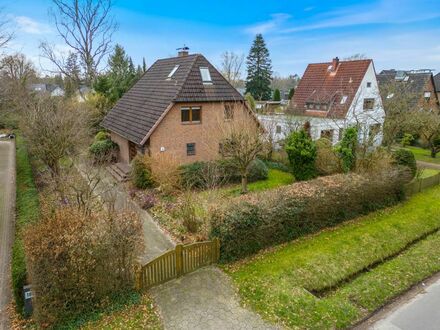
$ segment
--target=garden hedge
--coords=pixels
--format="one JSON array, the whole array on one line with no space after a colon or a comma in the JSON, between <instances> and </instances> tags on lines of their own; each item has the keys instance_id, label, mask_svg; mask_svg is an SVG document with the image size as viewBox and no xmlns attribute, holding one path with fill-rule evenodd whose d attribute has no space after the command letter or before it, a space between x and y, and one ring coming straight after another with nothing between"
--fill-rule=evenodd
<instances>
[{"instance_id":1,"label":"garden hedge","mask_svg":"<svg viewBox=\"0 0 440 330\"><path fill-rule=\"evenodd\" d=\"M408 181L408 174L394 169L385 173L373 175L366 177L354 174L340 174L319 178L311 181L297 183L276 189L238 197L224 205L219 205L211 210L211 237L219 237L221 244L221 261L233 261L252 254L266 247L292 240L317 231L323 228L333 226L347 220L372 211L392 205L403 199L403 184Z\"/></svg>"}]
</instances>

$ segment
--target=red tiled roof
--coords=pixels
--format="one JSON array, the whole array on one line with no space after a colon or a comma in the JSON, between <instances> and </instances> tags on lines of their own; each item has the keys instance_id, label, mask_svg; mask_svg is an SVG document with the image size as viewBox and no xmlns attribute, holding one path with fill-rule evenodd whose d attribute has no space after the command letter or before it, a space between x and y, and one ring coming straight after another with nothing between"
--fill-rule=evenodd
<instances>
[{"instance_id":1,"label":"red tiled roof","mask_svg":"<svg viewBox=\"0 0 440 330\"><path fill-rule=\"evenodd\" d=\"M335 71L331 70L332 62L324 63L309 64L295 92L291 105L288 110L292 113L298 115L321 117L344 118L363 79L372 60L366 60L340 61ZM321 110L313 109L306 109L308 103L321 104ZM340 102L345 95L347 98L344 104ZM327 110L323 110L323 105L327 105Z\"/></svg>"}]
</instances>

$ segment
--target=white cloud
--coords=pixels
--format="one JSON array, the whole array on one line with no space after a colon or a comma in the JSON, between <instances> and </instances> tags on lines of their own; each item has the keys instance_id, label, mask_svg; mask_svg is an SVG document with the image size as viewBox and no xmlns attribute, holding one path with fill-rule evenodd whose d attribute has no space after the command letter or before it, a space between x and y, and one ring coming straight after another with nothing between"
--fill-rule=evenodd
<instances>
[{"instance_id":1,"label":"white cloud","mask_svg":"<svg viewBox=\"0 0 440 330\"><path fill-rule=\"evenodd\" d=\"M271 15L271 19L265 22L261 22L251 26L247 27L245 30L246 33L254 35L257 34L262 34L266 33L271 32L277 29L292 16L288 15L290 14L280 13L276 13L278 14L273 14Z\"/></svg>"},{"instance_id":2,"label":"white cloud","mask_svg":"<svg viewBox=\"0 0 440 330\"><path fill-rule=\"evenodd\" d=\"M50 27L46 24L45 23L41 23L29 17L25 16L16 16L14 19L17 24L20 31L31 34L39 34L37 35L51 33L52 31Z\"/></svg>"}]
</instances>

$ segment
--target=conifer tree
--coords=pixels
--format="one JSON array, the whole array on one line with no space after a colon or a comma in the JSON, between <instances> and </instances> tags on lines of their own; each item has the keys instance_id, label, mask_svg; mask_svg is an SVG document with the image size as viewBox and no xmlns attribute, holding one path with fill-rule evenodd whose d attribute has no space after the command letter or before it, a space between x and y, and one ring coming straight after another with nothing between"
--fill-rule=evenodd
<instances>
[{"instance_id":1,"label":"conifer tree","mask_svg":"<svg viewBox=\"0 0 440 330\"><path fill-rule=\"evenodd\" d=\"M279 89L275 89L274 92L273 97L273 101L281 101L281 94Z\"/></svg>"},{"instance_id":2,"label":"conifer tree","mask_svg":"<svg viewBox=\"0 0 440 330\"><path fill-rule=\"evenodd\" d=\"M257 34L247 58L247 70L246 89L246 93L250 93L256 100L269 100L271 96L271 90L270 86L272 73L272 68L268 50L262 35L261 34Z\"/></svg>"}]
</instances>

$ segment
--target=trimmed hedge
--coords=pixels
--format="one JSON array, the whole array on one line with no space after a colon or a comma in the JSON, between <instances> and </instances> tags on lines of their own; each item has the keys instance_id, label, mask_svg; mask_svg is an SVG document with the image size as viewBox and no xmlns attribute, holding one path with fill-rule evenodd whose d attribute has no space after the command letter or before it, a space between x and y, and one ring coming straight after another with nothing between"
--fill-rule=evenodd
<instances>
[{"instance_id":1,"label":"trimmed hedge","mask_svg":"<svg viewBox=\"0 0 440 330\"><path fill-rule=\"evenodd\" d=\"M224 205L219 205L211 211L211 237L218 237L221 242L221 261L232 261L252 254L266 247L292 240L369 212L392 205L403 199L403 186L408 177L400 171L393 170L379 175L366 177L354 174L345 175L341 174L319 178L311 181L298 183L272 190L239 197Z\"/></svg>"},{"instance_id":2,"label":"trimmed hedge","mask_svg":"<svg viewBox=\"0 0 440 330\"><path fill-rule=\"evenodd\" d=\"M206 184L206 175L212 175L214 171L218 171L218 178L219 184L237 183L241 181L241 177L235 165L229 160L222 159L217 161L207 162L201 162L201 161L181 166L182 183L184 187L191 188L204 188ZM248 182L253 182L268 179L268 168L264 162L256 158L250 165L248 177Z\"/></svg>"},{"instance_id":3,"label":"trimmed hedge","mask_svg":"<svg viewBox=\"0 0 440 330\"><path fill-rule=\"evenodd\" d=\"M25 143L21 137L17 135L16 142L17 149L16 154L16 182L17 186L16 197L16 230L15 239L12 252L12 285L17 311L22 315L24 303L22 294L23 286L26 284L27 274L24 249L21 235L24 228L27 224L34 222L38 219L40 210L39 207L39 198L37 189L35 185L33 173Z\"/></svg>"}]
</instances>

